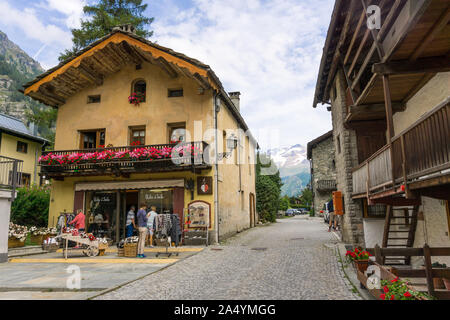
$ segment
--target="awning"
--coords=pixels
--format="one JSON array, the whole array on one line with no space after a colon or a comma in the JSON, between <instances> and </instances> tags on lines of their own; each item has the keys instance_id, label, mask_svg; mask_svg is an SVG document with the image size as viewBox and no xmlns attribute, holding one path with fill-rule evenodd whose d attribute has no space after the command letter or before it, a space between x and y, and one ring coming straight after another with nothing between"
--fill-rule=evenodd
<instances>
[{"instance_id":1,"label":"awning","mask_svg":"<svg viewBox=\"0 0 450 320\"><path fill-rule=\"evenodd\" d=\"M184 187L184 179L173 179L171 180L157 180L135 181L122 181L100 182L93 182L77 183L75 186L75 191L83 191L106 190L115 190L138 189L159 189L175 187Z\"/></svg>"}]
</instances>

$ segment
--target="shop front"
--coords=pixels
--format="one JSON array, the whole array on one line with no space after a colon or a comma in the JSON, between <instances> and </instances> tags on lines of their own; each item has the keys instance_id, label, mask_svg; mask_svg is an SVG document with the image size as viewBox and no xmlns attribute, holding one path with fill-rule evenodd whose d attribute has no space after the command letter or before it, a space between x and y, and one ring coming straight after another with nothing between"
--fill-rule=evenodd
<instances>
[{"instance_id":1,"label":"shop front","mask_svg":"<svg viewBox=\"0 0 450 320\"><path fill-rule=\"evenodd\" d=\"M98 237L106 237L116 242L125 238L126 232L126 220L127 214L131 207L135 207L137 213L141 204L145 203L149 209L154 205L158 214L175 214L179 216L180 223L184 224L184 204L185 196L184 179L177 179L173 180L132 181L120 182L95 182L77 183L75 186L75 197L74 210L83 209L86 215L86 229ZM182 231L184 226L180 226Z\"/></svg>"}]
</instances>

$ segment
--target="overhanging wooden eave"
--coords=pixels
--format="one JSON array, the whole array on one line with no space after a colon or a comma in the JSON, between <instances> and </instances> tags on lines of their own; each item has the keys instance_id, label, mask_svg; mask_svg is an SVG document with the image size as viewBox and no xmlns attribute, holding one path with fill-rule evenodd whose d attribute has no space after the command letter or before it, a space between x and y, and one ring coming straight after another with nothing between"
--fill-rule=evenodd
<instances>
[{"instance_id":1,"label":"overhanging wooden eave","mask_svg":"<svg viewBox=\"0 0 450 320\"><path fill-rule=\"evenodd\" d=\"M120 32L116 32L107 37L91 48L43 77L43 78L31 84L24 89L24 94L33 97L32 93L36 93L43 85L50 82L60 75L65 73L71 68L79 68L83 60L94 55L111 44L118 44L125 42L138 49L151 54L154 59L161 59L158 61L164 61L170 64L173 64L180 68L188 70L192 75L197 74L204 78L204 81L208 83L216 90L220 90L220 84L215 83L208 75L209 71L209 68L202 68L169 53L141 41L127 34ZM101 80L93 76L91 80L97 82ZM86 68L82 68L84 73Z\"/></svg>"}]
</instances>

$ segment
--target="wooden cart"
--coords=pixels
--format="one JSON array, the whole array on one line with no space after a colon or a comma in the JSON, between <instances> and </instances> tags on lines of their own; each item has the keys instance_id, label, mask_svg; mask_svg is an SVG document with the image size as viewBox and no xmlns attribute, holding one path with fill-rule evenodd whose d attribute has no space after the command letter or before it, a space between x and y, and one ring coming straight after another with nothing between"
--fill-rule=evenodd
<instances>
[{"instance_id":1,"label":"wooden cart","mask_svg":"<svg viewBox=\"0 0 450 320\"><path fill-rule=\"evenodd\" d=\"M64 258L67 259L67 254L69 250L82 250L83 254L89 257L98 256L101 251L105 251L108 246L109 245L101 243L97 240L92 241L88 238L83 238L80 236L74 236L70 234L63 234L59 237L64 240L63 253ZM76 243L78 248L74 249L68 247L68 241L72 241Z\"/></svg>"}]
</instances>

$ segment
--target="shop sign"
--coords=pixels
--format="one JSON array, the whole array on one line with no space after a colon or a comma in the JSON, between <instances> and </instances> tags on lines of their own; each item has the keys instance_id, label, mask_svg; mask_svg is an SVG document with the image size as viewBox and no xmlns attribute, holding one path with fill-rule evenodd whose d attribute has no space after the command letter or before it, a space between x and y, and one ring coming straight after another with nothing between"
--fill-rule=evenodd
<instances>
[{"instance_id":1,"label":"shop sign","mask_svg":"<svg viewBox=\"0 0 450 320\"><path fill-rule=\"evenodd\" d=\"M197 178L197 194L200 195L211 195L213 190L212 187L212 177L208 176L202 176Z\"/></svg>"}]
</instances>

